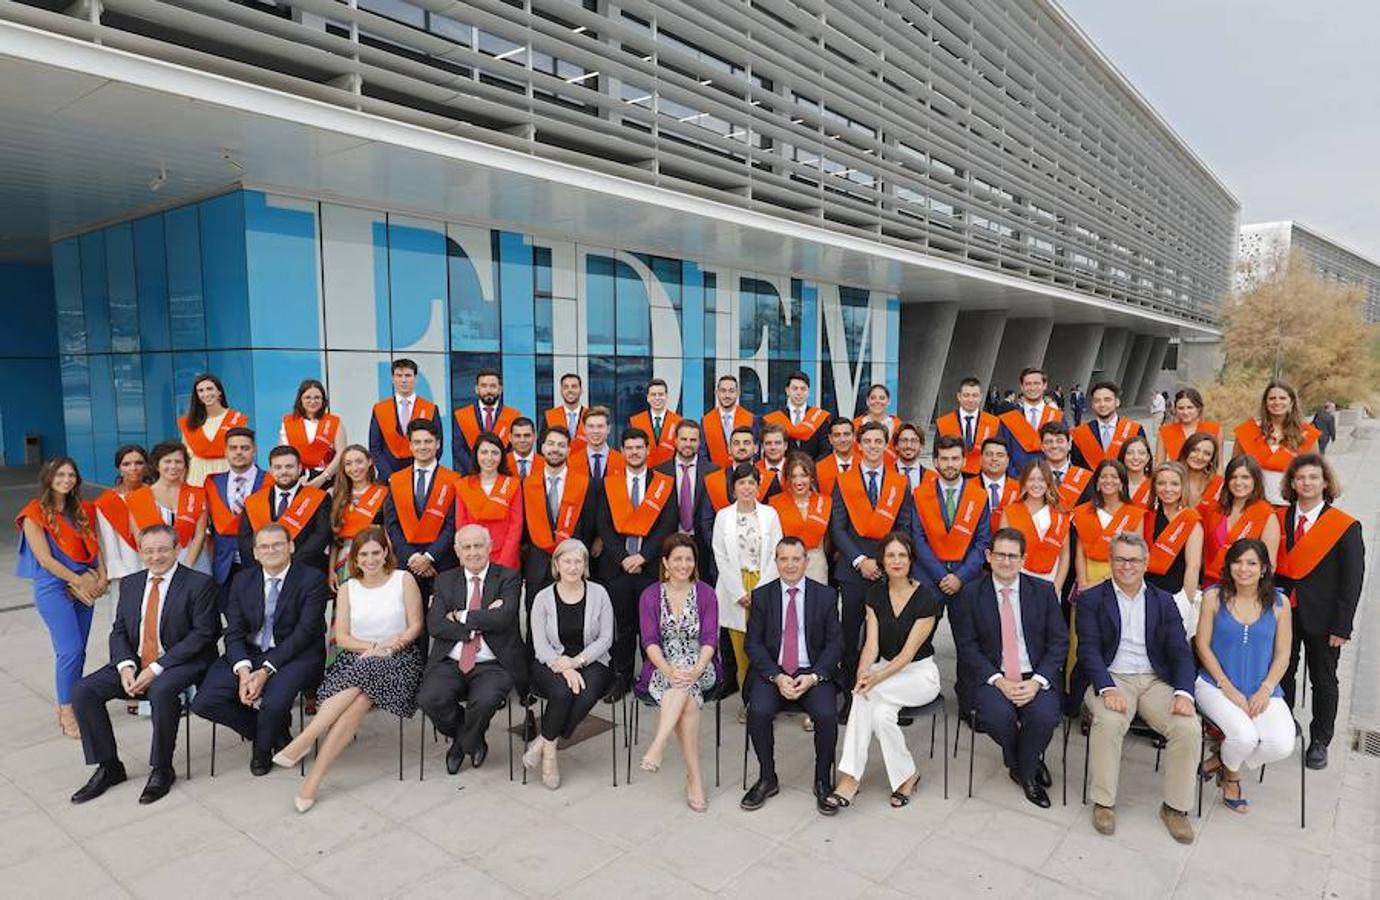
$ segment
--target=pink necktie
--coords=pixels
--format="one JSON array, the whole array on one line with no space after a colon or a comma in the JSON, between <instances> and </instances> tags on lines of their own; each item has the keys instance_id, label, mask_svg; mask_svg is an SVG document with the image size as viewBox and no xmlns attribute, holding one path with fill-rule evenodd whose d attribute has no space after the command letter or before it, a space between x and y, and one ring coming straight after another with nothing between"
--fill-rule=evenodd
<instances>
[{"instance_id":1,"label":"pink necktie","mask_svg":"<svg viewBox=\"0 0 1380 900\"><path fill-rule=\"evenodd\" d=\"M477 633L471 631L471 637L463 643L460 657L458 663L461 674L467 674L474 668L481 638ZM470 576L472 587L467 609L472 611L480 608L481 602L481 586L479 576Z\"/></svg>"},{"instance_id":2,"label":"pink necktie","mask_svg":"<svg viewBox=\"0 0 1380 900\"><path fill-rule=\"evenodd\" d=\"M400 424L404 429L411 419L412 401L410 398L402 398L400 401L401 410L402 412Z\"/></svg>"},{"instance_id":3,"label":"pink necktie","mask_svg":"<svg viewBox=\"0 0 1380 900\"><path fill-rule=\"evenodd\" d=\"M999 589L1001 601L999 605L1002 640L1002 661L1003 675L1009 680L1018 682L1022 679L1019 657L1018 636L1014 608L1010 599L1010 589L1004 587Z\"/></svg>"},{"instance_id":4,"label":"pink necktie","mask_svg":"<svg viewBox=\"0 0 1380 900\"><path fill-rule=\"evenodd\" d=\"M493 408L485 406L484 409L484 432L492 432L493 428Z\"/></svg>"},{"instance_id":5,"label":"pink necktie","mask_svg":"<svg viewBox=\"0 0 1380 900\"><path fill-rule=\"evenodd\" d=\"M796 597L799 590L796 586L787 588L788 600L784 624L781 655L781 666L788 675L795 675L799 666L799 656L798 633L799 627Z\"/></svg>"}]
</instances>

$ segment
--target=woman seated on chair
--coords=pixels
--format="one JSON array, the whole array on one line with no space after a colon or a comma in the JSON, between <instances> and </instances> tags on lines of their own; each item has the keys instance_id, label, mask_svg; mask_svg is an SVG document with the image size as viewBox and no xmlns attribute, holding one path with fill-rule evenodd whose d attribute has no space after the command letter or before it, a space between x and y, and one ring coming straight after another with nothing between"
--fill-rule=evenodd
<instances>
[{"instance_id":1,"label":"woman seated on chair","mask_svg":"<svg viewBox=\"0 0 1380 900\"><path fill-rule=\"evenodd\" d=\"M1195 698L1202 714L1216 723L1224 735L1219 751L1204 762L1200 774L1204 781L1215 778L1222 789L1224 805L1241 814L1249 810L1241 788L1240 772L1243 765L1257 767L1286 758L1292 752L1296 726L1279 684L1288 666L1291 643L1291 612L1282 592L1274 588L1267 547L1257 538L1237 539L1227 551L1222 582L1204 593L1194 645L1202 665L1195 686Z\"/></svg>"},{"instance_id":2,"label":"woman seated on chair","mask_svg":"<svg viewBox=\"0 0 1380 900\"><path fill-rule=\"evenodd\" d=\"M367 711L377 706L398 717L410 718L416 711L416 696L423 672L424 658L421 643L424 617L422 600L415 580L407 570L398 568L382 527L369 526L354 537L349 556L350 579L341 585L336 596L334 635L339 654L327 669L318 692L319 711L305 729L272 760L282 767L294 767L318 739L323 739L317 757L293 801L299 812L306 812L314 803L327 770L354 737Z\"/></svg>"},{"instance_id":3,"label":"woman seated on chair","mask_svg":"<svg viewBox=\"0 0 1380 900\"><path fill-rule=\"evenodd\" d=\"M616 632L610 597L603 587L589 581L589 552L582 541L572 538L562 541L554 550L550 564L556 581L538 592L533 601L529 625L537 663L532 672L537 693L546 699L539 733L523 754L523 766L533 769L540 761L543 782L552 791L560 785L557 757L558 740L571 738L575 730L605 694L612 679L609 652Z\"/></svg>"},{"instance_id":4,"label":"woman seated on chair","mask_svg":"<svg viewBox=\"0 0 1380 900\"><path fill-rule=\"evenodd\" d=\"M859 660L850 716L844 732L842 753L838 765L839 781L825 802L837 808L847 807L856 795L874 734L880 746L891 792L890 804L897 808L907 805L920 776L897 719L901 708L924 706L939 697L940 675L933 658L933 633L942 607L933 589L912 577L916 551L910 534L895 531L884 538L879 547L881 566L886 576L869 587L865 596L866 634Z\"/></svg>"},{"instance_id":5,"label":"woman seated on chair","mask_svg":"<svg viewBox=\"0 0 1380 900\"><path fill-rule=\"evenodd\" d=\"M646 587L640 598L640 623L644 668L636 689L639 696L649 696L661 708L655 735L640 765L643 770L657 772L672 732L678 737L687 768L687 804L698 813L707 809L698 752L699 712L706 694L720 679L718 655L718 603L714 589L698 579L696 547L693 536L675 533L662 543L659 582Z\"/></svg>"}]
</instances>

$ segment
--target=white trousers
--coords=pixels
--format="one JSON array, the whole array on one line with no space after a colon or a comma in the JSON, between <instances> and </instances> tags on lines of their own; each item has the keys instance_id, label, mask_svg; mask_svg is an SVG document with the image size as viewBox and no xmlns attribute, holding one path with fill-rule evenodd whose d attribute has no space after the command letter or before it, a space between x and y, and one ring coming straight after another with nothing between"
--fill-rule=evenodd
<instances>
[{"instance_id":1,"label":"white trousers","mask_svg":"<svg viewBox=\"0 0 1380 900\"><path fill-rule=\"evenodd\" d=\"M1264 712L1254 719L1228 699L1222 691L1199 677L1195 683L1195 699L1201 711L1219 726L1225 735L1220 751L1221 761L1226 768L1234 772L1240 770L1243 764L1253 768L1284 759L1292 753L1295 741L1295 730L1292 715L1284 700L1278 697L1271 698Z\"/></svg>"},{"instance_id":2,"label":"white trousers","mask_svg":"<svg viewBox=\"0 0 1380 900\"><path fill-rule=\"evenodd\" d=\"M880 746L890 786L894 791L915 773L915 764L897 720L899 710L903 707L924 705L934 700L940 693L940 675L932 656L907 665L864 695L854 694L848 722L844 732L842 753L838 768L841 773L860 779L865 769L873 735ZM880 660L869 669L873 672L880 671L887 663Z\"/></svg>"}]
</instances>

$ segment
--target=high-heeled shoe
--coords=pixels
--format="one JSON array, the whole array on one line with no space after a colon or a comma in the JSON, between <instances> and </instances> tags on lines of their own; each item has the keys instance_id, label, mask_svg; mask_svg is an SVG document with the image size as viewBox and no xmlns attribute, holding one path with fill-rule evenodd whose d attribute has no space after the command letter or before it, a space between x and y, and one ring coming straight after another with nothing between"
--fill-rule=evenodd
<instances>
[{"instance_id":1,"label":"high-heeled shoe","mask_svg":"<svg viewBox=\"0 0 1380 900\"><path fill-rule=\"evenodd\" d=\"M294 806L297 812L303 814L310 810L316 802L316 798L304 798L296 794L293 800Z\"/></svg>"},{"instance_id":2,"label":"high-heeled shoe","mask_svg":"<svg viewBox=\"0 0 1380 900\"><path fill-rule=\"evenodd\" d=\"M556 790L560 785L560 777L554 743L543 747L543 752L541 764L543 784L550 790Z\"/></svg>"},{"instance_id":3,"label":"high-heeled shoe","mask_svg":"<svg viewBox=\"0 0 1380 900\"><path fill-rule=\"evenodd\" d=\"M59 705L57 711L58 722L63 735L69 738L76 739L80 739L80 731L71 705Z\"/></svg>"},{"instance_id":4,"label":"high-heeled shoe","mask_svg":"<svg viewBox=\"0 0 1380 900\"><path fill-rule=\"evenodd\" d=\"M272 762L279 767L288 768L295 768L299 763L301 759L294 759L287 755L286 749L275 754L272 758Z\"/></svg>"},{"instance_id":5,"label":"high-heeled shoe","mask_svg":"<svg viewBox=\"0 0 1380 900\"><path fill-rule=\"evenodd\" d=\"M696 800L689 795L689 780L687 776L687 792L686 799L687 805L693 812L700 813L706 813L708 808L707 799Z\"/></svg>"},{"instance_id":6,"label":"high-heeled shoe","mask_svg":"<svg viewBox=\"0 0 1380 900\"><path fill-rule=\"evenodd\" d=\"M639 765L641 770L652 773L659 771L661 760L653 760L650 751L642 758Z\"/></svg>"},{"instance_id":7,"label":"high-heeled shoe","mask_svg":"<svg viewBox=\"0 0 1380 900\"><path fill-rule=\"evenodd\" d=\"M533 740L529 745L522 755L522 764L525 769L535 769L543 759L545 740Z\"/></svg>"},{"instance_id":8,"label":"high-heeled shoe","mask_svg":"<svg viewBox=\"0 0 1380 900\"><path fill-rule=\"evenodd\" d=\"M1239 774L1235 779L1219 776L1218 783L1223 792L1222 801L1228 808L1237 813L1243 814L1249 811L1249 803L1244 796L1241 786L1241 780ZM1225 797L1226 785L1237 785L1238 797L1234 799Z\"/></svg>"}]
</instances>

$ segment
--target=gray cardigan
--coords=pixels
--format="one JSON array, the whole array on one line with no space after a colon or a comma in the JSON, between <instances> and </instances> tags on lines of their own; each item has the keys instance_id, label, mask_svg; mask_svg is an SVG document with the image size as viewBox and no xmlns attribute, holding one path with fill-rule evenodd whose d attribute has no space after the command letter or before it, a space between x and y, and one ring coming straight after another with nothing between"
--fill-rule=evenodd
<instances>
[{"instance_id":1,"label":"gray cardigan","mask_svg":"<svg viewBox=\"0 0 1380 900\"><path fill-rule=\"evenodd\" d=\"M584 648L581 654L587 663L598 662L608 666L610 660L609 653L615 634L615 623L610 599L605 587L587 580L584 631ZM548 665L564 653L558 630L555 584L542 588L535 596L531 612L530 626L536 658L541 664Z\"/></svg>"}]
</instances>

